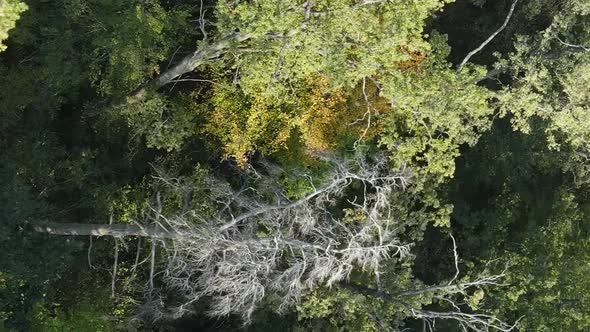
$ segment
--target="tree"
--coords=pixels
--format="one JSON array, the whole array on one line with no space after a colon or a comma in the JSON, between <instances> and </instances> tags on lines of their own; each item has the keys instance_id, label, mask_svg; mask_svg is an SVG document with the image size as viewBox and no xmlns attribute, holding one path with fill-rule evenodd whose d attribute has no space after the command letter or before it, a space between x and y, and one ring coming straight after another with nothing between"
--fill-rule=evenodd
<instances>
[{"instance_id":1,"label":"tree","mask_svg":"<svg viewBox=\"0 0 590 332\"><path fill-rule=\"evenodd\" d=\"M382 214L387 213L389 192L395 187L404 185L407 177L402 173L392 173L383 159L372 165L366 160L358 160L354 167L339 163L333 173L327 176L327 184L297 200L289 200L276 183L270 187L278 191L257 192L263 188L244 187L234 191L229 185L210 179L206 189L210 198L220 206L214 218L195 210L185 210L175 216L163 216L159 193L148 217L154 221L158 232L148 229L138 232L142 226L130 227L114 233L115 226L95 225L96 233L79 231L76 225L55 227L51 224L33 226L34 230L51 234L132 236L145 235L155 238L173 238L175 248L171 253L165 274L171 287L180 290L190 303L205 295L216 296L212 312L216 316L236 312L248 319L265 292L289 290L282 297L285 306L299 299L302 290L318 283L333 284L347 277L355 265L378 272L381 259L393 255L407 256L407 244L401 243ZM360 219L368 219L364 225L347 225L326 215L329 205L342 196L353 183L365 186L376 193L362 196L350 202L352 210L356 209ZM180 183L174 183L166 177L160 176L160 180L174 185L176 190L187 193L195 189ZM373 232L381 233L378 239L373 239ZM271 180L258 175L268 185ZM283 260L289 267L280 267Z\"/></svg>"},{"instance_id":2,"label":"tree","mask_svg":"<svg viewBox=\"0 0 590 332\"><path fill-rule=\"evenodd\" d=\"M192 305L206 296L211 302L210 315L219 316L238 314L248 321L260 303L271 300L280 312L299 303L303 295L320 287L342 287L393 305L401 305L403 317L416 317L429 325L440 319L456 321L459 325L482 331L490 327L505 332L514 328L492 316L461 311L456 303L456 310L440 311L421 308L435 300L455 303L452 297L483 286L500 285L504 274L494 275L486 274L456 282L459 272L448 283L429 287L411 279L407 284L390 283L397 278L382 278L386 271L407 260L412 243L401 240L408 237L407 228L420 227L407 220L391 198L394 188L404 189L409 175L404 171L394 172L383 155L368 159L360 154L351 163L329 158L325 160L333 165L333 169L323 176L322 186L315 187L301 198L290 200L275 179L283 171L275 165L264 163L264 167L258 170L250 169L254 181L236 189L214 178L205 178L199 186L160 173L156 178L180 196L184 202L180 213L164 216L161 192L157 194L142 225L120 227L113 225L101 225L33 224L33 230L52 234L73 235L143 236L172 239L164 245L167 253L167 264L161 274L165 289L184 299L174 305L165 302L166 296L155 288L154 271L150 272L147 294L148 298L143 314L152 319L160 319L168 315L180 316L191 310ZM191 209L189 199L196 190L208 196L216 210ZM351 276L360 273L377 285L377 289L347 283ZM392 290L402 288L397 294L390 294L381 289L382 285ZM340 205L344 215L333 208ZM155 259L154 244L151 259Z\"/></svg>"},{"instance_id":3,"label":"tree","mask_svg":"<svg viewBox=\"0 0 590 332\"><path fill-rule=\"evenodd\" d=\"M574 330L583 330L587 327L586 303L582 295L587 293L588 279L584 274L588 238L586 217L588 200L584 190L575 185L574 178L561 168L564 158L564 152L552 150L547 146L544 128L552 124L539 121L531 121L531 133L513 132L509 120L505 119L497 122L494 129L483 137L475 148L462 154L456 176L456 186L451 191L455 208L452 216L454 232L462 246L463 260L475 269L484 261L494 261L501 266L509 262L510 266L504 280L509 285L500 291L490 289L480 304L483 310L504 320L510 321L523 316L519 324L521 329L540 331L559 329Z\"/></svg>"},{"instance_id":4,"label":"tree","mask_svg":"<svg viewBox=\"0 0 590 332\"><path fill-rule=\"evenodd\" d=\"M221 141L226 156L234 157L243 165L254 150L269 154L285 147L291 135L301 133L305 145L321 144L310 132L310 124L327 115L316 112L318 108L334 110L340 120L352 118L362 108L360 115L350 120L373 130L371 125L378 117L375 107L379 101L366 101L367 107L350 107L357 100L347 100L347 105L337 104L353 91L362 89L368 100L367 90L378 86L375 97L386 100L394 96L383 95L383 84L395 89L388 77L400 69L412 69L414 58L424 59L431 48L422 31L425 18L442 7L445 1L427 1L411 7L388 1L363 1L353 4L348 1L332 2L308 2L303 6L295 1L267 1L254 4L221 2L215 6L215 25L205 17L199 17L203 37L196 50L115 104L127 117L131 127L136 127L140 135L152 136L143 130L145 121L140 112L127 111L138 108L132 104L139 103L139 109L152 109L156 104L160 113L171 114L165 119L154 118L151 127L167 126L171 135L184 131L182 125L171 127L176 118L187 119L184 109L168 105L155 91L168 84L179 84L193 82L211 86L212 95L208 96L198 95L199 102L189 106L188 112L202 116L208 123L202 131ZM320 86L325 99L320 107L312 105L309 100ZM395 37L388 31L396 31ZM340 22L355 22L344 25Z\"/></svg>"},{"instance_id":5,"label":"tree","mask_svg":"<svg viewBox=\"0 0 590 332\"><path fill-rule=\"evenodd\" d=\"M556 329L583 330L590 326L587 295L590 285L587 262L588 256L588 226L584 221L586 210L576 204L573 193L561 192L556 199L546 224L532 232L523 243L522 248L505 254L504 258L514 263L506 280L512 285L501 293L494 293L489 299L490 311L504 317L513 317L517 315L526 315L521 322L521 329L547 331Z\"/></svg>"},{"instance_id":6,"label":"tree","mask_svg":"<svg viewBox=\"0 0 590 332\"><path fill-rule=\"evenodd\" d=\"M228 2L224 1L217 3L215 9L216 31L208 33L209 21L201 16L199 20L204 39L196 51L188 55L177 64L138 89L129 97L129 101L144 99L148 90L166 85L182 74L189 73L219 57L239 72L241 88L248 94L263 92L269 93L276 98L288 90L288 84L304 79L312 74L326 74L334 86L354 87L359 81L368 76L376 76L383 68L388 69L409 58L408 52L428 49L421 34L424 20L433 12L441 8L446 1L432 0L411 6L385 1L361 1L352 5L349 1L325 2L307 2L302 5L295 1L265 1L254 4ZM249 49L260 50L265 52L250 52ZM392 36L389 31L397 31Z\"/></svg>"},{"instance_id":7,"label":"tree","mask_svg":"<svg viewBox=\"0 0 590 332\"><path fill-rule=\"evenodd\" d=\"M530 132L529 120L539 118L549 121L550 125L546 130L548 145L555 149L569 150L569 162L564 163L564 167L573 173L581 185L586 181L587 170L584 165L587 157L586 144L588 132L584 118L588 113L588 65L589 54L587 45L589 41L588 30L588 15L590 11L590 4L586 1L566 1L560 4L560 11L552 20L550 25L533 36L520 36L515 43L515 52L496 64L498 70L509 72L514 81L498 95L498 105L503 116L510 115L515 128L524 132Z\"/></svg>"}]
</instances>

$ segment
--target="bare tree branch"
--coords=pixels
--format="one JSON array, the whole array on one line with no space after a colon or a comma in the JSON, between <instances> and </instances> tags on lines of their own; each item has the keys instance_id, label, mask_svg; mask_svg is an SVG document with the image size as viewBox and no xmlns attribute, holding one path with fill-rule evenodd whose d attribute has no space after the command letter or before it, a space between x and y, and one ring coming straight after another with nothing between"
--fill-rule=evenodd
<instances>
[{"instance_id":1,"label":"bare tree branch","mask_svg":"<svg viewBox=\"0 0 590 332\"><path fill-rule=\"evenodd\" d=\"M191 72L208 61L218 57L226 51L232 44L242 42L250 38L250 34L244 34L237 32L221 37L217 42L206 45L187 55L179 63L168 69L137 89L123 100L118 102L117 106L121 106L126 104L140 101L144 99L148 91L152 89L156 89L169 83L174 79L186 73Z\"/></svg>"},{"instance_id":2,"label":"bare tree branch","mask_svg":"<svg viewBox=\"0 0 590 332\"><path fill-rule=\"evenodd\" d=\"M517 4L519 0L514 0L504 22L500 28L498 29L483 42L475 49L468 53L466 57L462 61L458 67L457 71L461 71L465 64L469 61L471 57L479 52L489 43L502 31L506 28Z\"/></svg>"},{"instance_id":3,"label":"bare tree branch","mask_svg":"<svg viewBox=\"0 0 590 332\"><path fill-rule=\"evenodd\" d=\"M203 37L203 40L206 41L208 40L208 36L205 25L206 20L205 19L206 9L204 9L203 0L200 0L199 17L198 22L199 20L199 27Z\"/></svg>"},{"instance_id":4,"label":"bare tree branch","mask_svg":"<svg viewBox=\"0 0 590 332\"><path fill-rule=\"evenodd\" d=\"M156 240L152 239L151 247L150 264L149 286L149 288L150 293L153 291L154 287L154 280L155 264L156 244Z\"/></svg>"},{"instance_id":5,"label":"bare tree branch","mask_svg":"<svg viewBox=\"0 0 590 332\"><path fill-rule=\"evenodd\" d=\"M92 269L96 269L96 268L92 263L91 255L92 251L93 243L93 236L90 236L89 239L89 245L87 253L87 258L89 266Z\"/></svg>"},{"instance_id":6,"label":"bare tree branch","mask_svg":"<svg viewBox=\"0 0 590 332\"><path fill-rule=\"evenodd\" d=\"M135 258L134 263L131 269L131 275L129 279L132 280L134 279L137 268L138 267L140 263L139 262L141 250L141 243L142 237L138 238L136 254Z\"/></svg>"},{"instance_id":7,"label":"bare tree branch","mask_svg":"<svg viewBox=\"0 0 590 332\"><path fill-rule=\"evenodd\" d=\"M340 286L352 291L377 298L387 302L393 303L405 307L412 316L423 321L424 328L429 331L435 331L435 322L438 320L448 320L456 322L464 331L488 332L491 331L508 332L516 329L518 325L519 319L513 324L507 323L492 315L475 313L462 312L459 304L454 297L456 295L464 295L466 290L470 288L493 285L498 286L504 286L500 280L505 277L505 269L501 274L495 275L485 275L473 281L461 283L451 286L434 286L416 290L412 290L401 292L394 294L389 294L381 290L359 285L345 284ZM434 298L450 304L453 309L445 311L437 311L418 308L411 304L404 298L408 296L417 296L426 293L432 293Z\"/></svg>"},{"instance_id":8,"label":"bare tree branch","mask_svg":"<svg viewBox=\"0 0 590 332\"><path fill-rule=\"evenodd\" d=\"M393 170L386 155L378 155L370 159L358 152L354 160L341 160L326 156L320 156L333 167L324 177L323 185L312 185L312 191L297 199L290 199L276 181L281 178L282 170L267 162L263 162L264 171L251 168L245 176L254 183L234 188L217 177L207 176L199 186L206 188L207 196L217 209L214 214L185 206L185 194L196 188L184 179L167 175L163 170L154 166L157 191L148 208L144 225L91 225L90 229L103 228L98 234L119 237L135 235L152 237L149 276L146 286L147 301L143 307L142 317L152 320L167 316L178 317L189 311L194 303L205 297L210 301L209 315L216 316L239 314L247 322L260 303L271 294L279 300L278 310L283 311L298 303L303 293L321 286L328 287L346 284L353 270L373 274L379 289L366 288L362 292L402 305L415 317L424 321L425 327L430 328L435 320L450 319L467 328L484 331L484 327L509 332L511 327L490 316L460 312L461 303L456 302L452 295L466 295L469 290L489 286L501 286L505 271L498 275L484 275L474 281L455 282L459 276L457 244L452 235L456 274L448 283L389 294L381 290L380 279L383 262L393 257L402 260L409 256L412 243L403 242L403 220L395 220L392 203L395 189L404 189L410 176L408 170ZM452 305L452 312L436 312L410 306L408 298L431 293L433 298ZM182 211L171 215L163 215L164 188L169 188L181 201ZM333 206L345 203L355 217L353 221L334 217L330 211ZM73 229L61 226L46 225L37 230L57 234L80 234L77 223ZM162 270L156 272L156 241L161 241L166 263ZM174 299L183 299L176 307L165 309L163 294L174 294ZM156 278L163 288L156 287Z\"/></svg>"},{"instance_id":9,"label":"bare tree branch","mask_svg":"<svg viewBox=\"0 0 590 332\"><path fill-rule=\"evenodd\" d=\"M182 295L187 301L176 310L188 310L190 304L207 295L212 301L211 316L222 316L232 313L241 314L247 321L263 298L270 293L278 295L283 300L278 310L284 310L299 301L303 291L322 285L330 286L347 279L354 268L374 273L378 278L381 261L394 256L402 258L408 256L410 244L399 241L390 213L390 198L393 189L404 187L408 177L406 172L392 172L386 157L379 157L373 162L360 158L351 163L328 159L334 164L334 170L323 186L296 200L290 200L278 192L278 204L269 204L257 196L257 190L234 190L212 178L208 187L215 191L210 194L222 206L214 220L194 213L168 218L171 227L180 235L174 239L173 248L168 248L168 265L164 271L163 280L169 290ZM367 218L365 223L351 224L329 217L328 208L345 195L347 190L354 182L366 187L363 197L358 197L351 207ZM196 222L187 221L188 215L200 221ZM268 179L257 173L259 181ZM265 182L265 188L277 188Z\"/></svg>"},{"instance_id":10,"label":"bare tree branch","mask_svg":"<svg viewBox=\"0 0 590 332\"><path fill-rule=\"evenodd\" d=\"M453 278L449 281L448 285L451 285L458 277L460 273L459 266L458 267L459 261L459 259L457 249L456 241L452 233L449 233L450 238L451 237L453 245L454 263L456 272Z\"/></svg>"},{"instance_id":11,"label":"bare tree branch","mask_svg":"<svg viewBox=\"0 0 590 332\"><path fill-rule=\"evenodd\" d=\"M174 232L170 232L157 225L148 225L144 226L125 224L94 224L72 223L42 222L26 222L24 226L29 228L36 232L54 235L93 236L109 236L117 238L133 236L168 239L173 239L179 235Z\"/></svg>"},{"instance_id":12,"label":"bare tree branch","mask_svg":"<svg viewBox=\"0 0 590 332\"><path fill-rule=\"evenodd\" d=\"M114 258L112 275L111 290L111 298L115 298L115 290L117 274L118 262L119 247L118 246L118 239L114 238L115 243L114 250ZM113 213L111 212L109 219L109 225L112 225L113 221Z\"/></svg>"},{"instance_id":13,"label":"bare tree branch","mask_svg":"<svg viewBox=\"0 0 590 332\"><path fill-rule=\"evenodd\" d=\"M573 44L569 43L564 41L558 37L555 38L562 44L568 47L577 48L587 52L590 51L590 46Z\"/></svg>"},{"instance_id":14,"label":"bare tree branch","mask_svg":"<svg viewBox=\"0 0 590 332\"><path fill-rule=\"evenodd\" d=\"M115 291L116 285L117 274L118 262L119 253L118 240L117 238L114 238L115 243L114 252L114 258L112 275L111 290L111 298L114 298L116 293Z\"/></svg>"}]
</instances>

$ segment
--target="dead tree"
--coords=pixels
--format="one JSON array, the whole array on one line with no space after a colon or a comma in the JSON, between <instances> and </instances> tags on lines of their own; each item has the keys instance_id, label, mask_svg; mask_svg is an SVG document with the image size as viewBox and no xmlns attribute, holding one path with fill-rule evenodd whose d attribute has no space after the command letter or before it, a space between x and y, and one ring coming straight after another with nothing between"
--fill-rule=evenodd
<instances>
[{"instance_id":1,"label":"dead tree","mask_svg":"<svg viewBox=\"0 0 590 332\"><path fill-rule=\"evenodd\" d=\"M393 257L403 259L409 256L412 243L402 242L405 220L396 219L394 212L393 191L404 189L410 177L409 169L392 170L387 157L378 156L369 160L360 154L353 161L345 161L324 157L325 161L332 165L332 169L320 182L309 178L311 191L299 198L288 197L276 181L283 171L278 166L267 163L257 170L250 170L253 185L237 189L216 177L207 177L201 185L206 187L207 198L217 210L214 215L190 207L186 194L191 191L191 184L166 175L161 170L154 178L162 185L180 192L185 198L182 210L166 216L163 212L159 191L151 206L148 220L134 225L115 225L61 224L51 223L31 224L32 230L54 234L77 235L138 236L155 238L163 244L166 263L160 272L155 272L155 241L151 253L151 270L146 293L149 300L144 309L144 313L155 319L171 314L178 317L190 310L192 304L206 297L211 303L209 314L213 316L240 315L247 321L264 298L271 294L280 300L279 312L299 302L304 292L323 286L328 287L346 284L353 269L371 273L379 285L382 263ZM154 287L156 277L164 286L165 292L179 295L184 301L173 308L165 308ZM471 322L459 314L434 318L435 313L416 308L412 313L415 317L430 320L437 318ZM443 286L447 295L463 291L453 283L455 278ZM349 221L339 213L343 206L356 217ZM396 299L412 295L409 290L408 294L396 294ZM421 291L437 292L440 288ZM472 319L482 319L474 315Z\"/></svg>"},{"instance_id":2,"label":"dead tree","mask_svg":"<svg viewBox=\"0 0 590 332\"><path fill-rule=\"evenodd\" d=\"M168 250L169 258L162 277L167 287L183 295L187 302L177 307L177 313L181 314L200 298L207 297L212 300L211 315L216 316L239 314L247 321L262 299L269 294L279 295L281 302L280 311L299 301L303 292L321 285L330 286L347 279L354 268L370 271L378 277L381 262L392 256L405 257L409 254L410 243L402 243L396 228L404 221L391 219L390 195L393 190L404 187L409 176L406 170L392 171L385 158L379 158L373 162L358 157L353 163L330 160L334 170L322 181L324 185L297 199L289 199L275 181L280 170L269 164L253 176L258 178L259 186L234 189L214 178L209 179L207 187L214 188L211 194L219 208L217 215L213 218L191 211L171 217L162 217L166 225L177 234ZM333 205L346 199L348 205L366 219L361 223L348 223L334 216ZM354 183L361 187L361 197L350 197L350 187Z\"/></svg>"}]
</instances>

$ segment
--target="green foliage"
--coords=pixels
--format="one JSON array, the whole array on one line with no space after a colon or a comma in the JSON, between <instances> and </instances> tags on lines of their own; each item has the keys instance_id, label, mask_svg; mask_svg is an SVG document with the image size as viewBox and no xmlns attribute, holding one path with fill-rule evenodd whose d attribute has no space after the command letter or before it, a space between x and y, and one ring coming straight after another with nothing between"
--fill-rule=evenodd
<instances>
[{"instance_id":1,"label":"green foliage","mask_svg":"<svg viewBox=\"0 0 590 332\"><path fill-rule=\"evenodd\" d=\"M161 61L171 54L180 42L184 41L190 34L185 33L190 30L188 26L189 11L180 6L171 11L167 11L156 1L118 1L106 0L93 3L79 2L72 2L73 8L68 8L76 14L74 18L76 22L84 22L90 34L91 45L87 56L90 60L90 79L101 94L118 96L122 96L133 90L159 71Z\"/></svg>"},{"instance_id":2,"label":"green foliage","mask_svg":"<svg viewBox=\"0 0 590 332\"><path fill-rule=\"evenodd\" d=\"M529 135L513 132L507 120L498 120L490 133L484 135L478 144L472 149L465 151L458 161L457 179L452 188L451 195L454 206L453 219L462 228L465 235L465 246L469 253L473 245L473 251L479 258L490 259L494 257L494 248L501 248L505 245L517 245L527 236L520 231L529 227L534 229L545 218L555 194L556 188L562 180L560 153L549 150L544 141L543 128L542 124L535 125L536 131Z\"/></svg>"},{"instance_id":3,"label":"green foliage","mask_svg":"<svg viewBox=\"0 0 590 332\"><path fill-rule=\"evenodd\" d=\"M439 9L448 1L430 0L408 5L398 1L352 5L351 1L314 1L310 6L308 16L307 9L298 1L276 1L268 0L254 3L221 1L215 6L219 33L223 35L237 30L251 36L247 46L265 51L242 54L232 62L235 67L240 68L241 86L247 94L265 92L277 97L289 90L288 84L302 80L313 74L325 74L333 86L353 88L364 78L377 74L381 68L394 68L398 62L408 60L408 55L402 50L423 51L428 49L428 45L423 39L422 33L424 22L433 12ZM273 38L268 34L289 36L287 38Z\"/></svg>"},{"instance_id":4,"label":"green foliage","mask_svg":"<svg viewBox=\"0 0 590 332\"><path fill-rule=\"evenodd\" d=\"M74 311L70 312L64 312L64 310L58 307L51 309L48 308L49 304L42 302L38 302L35 306L32 313L33 317L31 331L48 332L79 331L93 331L102 332L115 331L111 323L106 320L104 316L104 308L100 306L109 301L95 296L88 296L83 302L77 303Z\"/></svg>"},{"instance_id":5,"label":"green foliage","mask_svg":"<svg viewBox=\"0 0 590 332\"><path fill-rule=\"evenodd\" d=\"M126 120L127 124L133 131L133 137L138 138L145 137L147 147L152 148L163 149L169 151L180 149L185 142L197 131L196 121L199 115L198 106L192 103L192 97L179 97L171 100L160 95L154 95L139 103L129 104L122 108L113 110L114 115L114 119L107 119L107 121L115 121L121 117ZM198 110L193 110L194 106Z\"/></svg>"},{"instance_id":6,"label":"green foliage","mask_svg":"<svg viewBox=\"0 0 590 332\"><path fill-rule=\"evenodd\" d=\"M288 150L302 149L309 153L325 152L336 147L345 127L349 130L358 130L352 124L358 112L347 107L342 91L327 92L329 83L324 77L312 77L293 87L293 96L280 100L260 94L248 96L237 86L214 86L211 98L211 111L208 122L202 130L222 142L226 156L234 158L243 166L254 151L259 151L266 154L279 154ZM287 154L296 154L292 151Z\"/></svg>"},{"instance_id":7,"label":"green foliage","mask_svg":"<svg viewBox=\"0 0 590 332\"><path fill-rule=\"evenodd\" d=\"M583 48L590 43L588 12L589 5L588 1L565 1L561 11L553 18L550 26L532 36L520 36L515 43L515 52L498 62L497 66L514 74L514 82L505 88L498 98L498 105L502 116L511 115L511 120L515 128L526 133L531 131L529 122L537 117L546 120L550 123L546 130L547 142L552 149L561 150L572 150L570 156L562 166L575 174L578 185L587 182L588 170L583 166L588 157L587 142L590 129L587 125L589 82L590 55Z\"/></svg>"},{"instance_id":8,"label":"green foliage","mask_svg":"<svg viewBox=\"0 0 590 332\"><path fill-rule=\"evenodd\" d=\"M324 331L348 331L350 330L367 332L374 331L381 331L380 327L375 321L372 315L384 311L384 305L365 296L340 290L323 290L314 292L307 297L304 302L297 307L298 317L301 320L314 320L313 326L317 326L317 329Z\"/></svg>"},{"instance_id":9,"label":"green foliage","mask_svg":"<svg viewBox=\"0 0 590 332\"><path fill-rule=\"evenodd\" d=\"M234 157L240 165L245 165L248 155L257 148L268 154L274 152L288 139L291 132L292 110L288 105L282 105L271 100L266 99L262 96L256 96L250 99L235 87L214 87L211 103L214 109L210 117L210 121L205 128L205 131L220 139L228 157Z\"/></svg>"},{"instance_id":10,"label":"green foliage","mask_svg":"<svg viewBox=\"0 0 590 332\"><path fill-rule=\"evenodd\" d=\"M560 168L563 153L547 149L543 124L535 121L530 134L512 132L507 121L499 121L491 133L486 135L475 148L462 155L457 176L458 180L452 194L455 207L453 217L457 230L462 237L463 258L477 268L484 261L494 260L498 269L508 264L507 287L486 291L486 297L478 303L491 313L508 320L515 320L522 316L521 329L535 331L570 330L574 331L588 329L586 298L588 283L586 267L588 234L586 199L586 194L572 189L571 179L563 174Z\"/></svg>"},{"instance_id":11,"label":"green foliage","mask_svg":"<svg viewBox=\"0 0 590 332\"><path fill-rule=\"evenodd\" d=\"M16 22L19 18L21 13L27 10L26 4L20 1L16 0L4 0L0 5L0 52L4 51L7 47L3 43L8 37L8 32L16 26Z\"/></svg>"},{"instance_id":12,"label":"green foliage","mask_svg":"<svg viewBox=\"0 0 590 332\"><path fill-rule=\"evenodd\" d=\"M2 202L0 206L0 215L2 219L0 223L0 249L3 253L0 259L0 309L3 324L7 327L26 329L27 323L26 313L37 300L45 293L51 291L49 286L56 278L56 274L66 266L72 260L72 255L79 246L74 240L61 241L34 234L25 235L19 229L19 224L47 212L47 203L40 200L36 200L27 186L18 180L13 164L8 162L4 159L0 171L0 198Z\"/></svg>"},{"instance_id":13,"label":"green foliage","mask_svg":"<svg viewBox=\"0 0 590 332\"><path fill-rule=\"evenodd\" d=\"M474 84L483 75L480 69L467 73L458 73L449 66L445 60L448 54L445 37L435 33L431 39L433 50L424 63L414 70L395 71L383 79L382 96L391 101L393 110L389 115L389 123L381 142L391 150L395 165L406 165L415 169L416 175L414 179L420 182L432 177L438 182L454 175L454 159L459 156L459 148L465 144L473 146L481 133L489 129L493 111L488 104L489 91Z\"/></svg>"},{"instance_id":14,"label":"green foliage","mask_svg":"<svg viewBox=\"0 0 590 332\"><path fill-rule=\"evenodd\" d=\"M519 250L514 250L503 255L503 259L511 264L508 280L510 286L501 292L494 292L488 303L494 313L507 317L524 316L521 323L521 329L539 331L552 331L558 329L581 331L590 328L590 319L587 315L588 311L590 283L588 276L589 243L587 217L581 210L572 193L562 192L555 201L547 221L544 225L530 232Z\"/></svg>"},{"instance_id":15,"label":"green foliage","mask_svg":"<svg viewBox=\"0 0 590 332\"><path fill-rule=\"evenodd\" d=\"M118 323L120 322L114 314L113 305L110 296L110 288L107 283L108 276L94 275L88 273L90 267L86 265L86 257L77 261L78 265L72 265L67 271L60 271L60 278L52 283L52 288L33 304L28 313L30 321L29 331L113 331L118 330ZM100 240L95 247L93 253L99 253L100 249ZM101 264L101 261L94 261L94 264Z\"/></svg>"}]
</instances>

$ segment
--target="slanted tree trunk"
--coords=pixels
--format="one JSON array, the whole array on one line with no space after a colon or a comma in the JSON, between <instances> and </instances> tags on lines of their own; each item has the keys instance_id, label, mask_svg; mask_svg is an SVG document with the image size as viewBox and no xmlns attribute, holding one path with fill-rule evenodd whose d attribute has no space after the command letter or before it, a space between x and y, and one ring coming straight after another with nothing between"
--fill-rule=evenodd
<instances>
[{"instance_id":1,"label":"slanted tree trunk","mask_svg":"<svg viewBox=\"0 0 590 332\"><path fill-rule=\"evenodd\" d=\"M177 64L171 68L163 72L145 84L141 86L120 102L115 106L122 106L128 103L132 103L141 101L145 99L147 92L153 89L157 89L169 83L179 76L193 71L210 60L219 57L234 43L239 43L249 39L251 35L237 32L223 37L216 42L202 47L187 55Z\"/></svg>"},{"instance_id":2,"label":"slanted tree trunk","mask_svg":"<svg viewBox=\"0 0 590 332\"><path fill-rule=\"evenodd\" d=\"M69 235L90 236L88 235L101 236L123 237L134 236L156 238L170 239L178 237L178 233L166 229L161 226L155 225L142 226L122 224L92 224L70 223L42 222L36 223L28 223L26 227L40 233L45 233L53 235Z\"/></svg>"}]
</instances>

